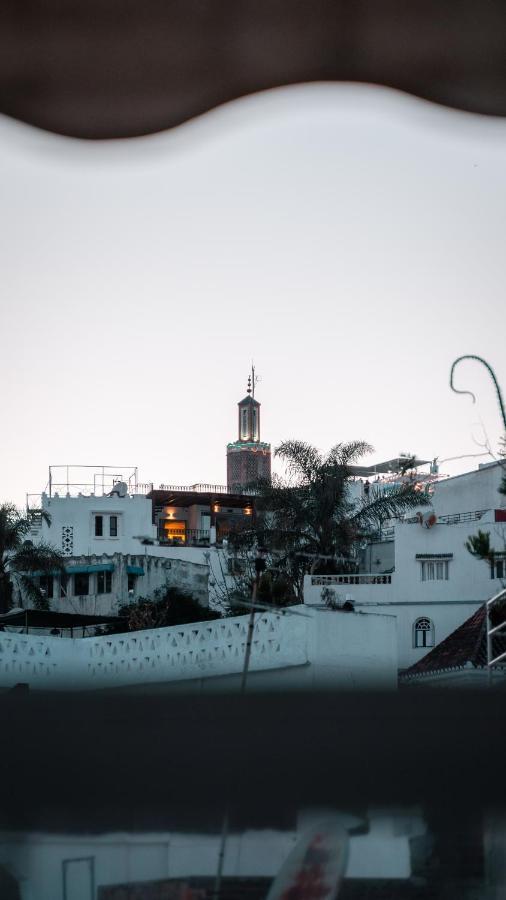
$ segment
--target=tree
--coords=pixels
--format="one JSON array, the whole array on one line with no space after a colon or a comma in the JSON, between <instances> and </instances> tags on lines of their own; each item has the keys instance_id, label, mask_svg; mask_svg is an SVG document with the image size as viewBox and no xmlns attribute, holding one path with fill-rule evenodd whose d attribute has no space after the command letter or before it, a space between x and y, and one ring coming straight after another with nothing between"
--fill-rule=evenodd
<instances>
[{"instance_id":1,"label":"tree","mask_svg":"<svg viewBox=\"0 0 506 900\"><path fill-rule=\"evenodd\" d=\"M471 535L465 543L465 547L471 555L480 560L488 562L494 562L495 552L492 548L490 542L490 532L485 532L478 529L477 535Z\"/></svg>"},{"instance_id":2,"label":"tree","mask_svg":"<svg viewBox=\"0 0 506 900\"><path fill-rule=\"evenodd\" d=\"M136 602L120 606L118 610L118 623L111 623L104 629L107 634L158 628L204 621L213 620L221 617L220 613L202 606L191 594L174 586L168 586L164 589L155 591L153 598L139 598Z\"/></svg>"},{"instance_id":3,"label":"tree","mask_svg":"<svg viewBox=\"0 0 506 900\"><path fill-rule=\"evenodd\" d=\"M60 552L47 543L34 544L27 536L37 520L43 519L49 525L51 516L44 510L31 510L23 513L10 503L2 503L0 507L0 612L6 612L11 606L14 585L18 587L21 598L25 597L38 609L49 610L49 602L36 579L40 575L51 576L56 572L65 578L64 558Z\"/></svg>"},{"instance_id":4,"label":"tree","mask_svg":"<svg viewBox=\"0 0 506 900\"><path fill-rule=\"evenodd\" d=\"M370 537L385 521L398 517L407 511L427 505L431 499L411 481L386 491L374 486L362 500L354 500L350 489L353 473L351 466L372 449L366 442L358 441L337 444L326 455L304 441L290 440L276 448L275 455L286 464L286 476L273 475L272 479L257 483L257 516L252 531L237 539L243 543L260 544L269 549L270 557L268 571L282 571L290 577L293 592L298 598L302 595L303 576L310 571L338 573L356 571L356 543L365 537Z\"/></svg>"}]
</instances>

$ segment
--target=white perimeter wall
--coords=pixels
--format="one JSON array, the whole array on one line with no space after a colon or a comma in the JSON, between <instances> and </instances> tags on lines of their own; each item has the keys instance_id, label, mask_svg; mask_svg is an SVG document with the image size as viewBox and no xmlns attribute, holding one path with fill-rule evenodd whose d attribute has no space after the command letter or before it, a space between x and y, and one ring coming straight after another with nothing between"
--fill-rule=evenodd
<instances>
[{"instance_id":1,"label":"white perimeter wall","mask_svg":"<svg viewBox=\"0 0 506 900\"><path fill-rule=\"evenodd\" d=\"M206 622L102 637L73 639L54 637L0 633L0 687L7 688L21 682L29 684L32 689L96 689L183 682L202 689L218 678L237 679L242 671L247 637L248 615ZM250 663L251 679L259 672L265 676L257 682L259 688L274 689L282 676L283 687L306 688L331 686L347 688L366 687L397 688L397 644L394 618L389 616L326 611L296 606L285 615L269 613L257 615Z\"/></svg>"},{"instance_id":2,"label":"white perimeter wall","mask_svg":"<svg viewBox=\"0 0 506 900\"><path fill-rule=\"evenodd\" d=\"M165 833L127 834L118 833L95 836L47 835L34 833L26 835L6 834L0 836L0 860L19 881L23 900L62 900L62 862L93 856L96 886L166 878L215 877L220 841L220 835ZM393 811L373 811L370 815L369 833L351 838L346 878L408 878L411 873L409 839L425 832L425 825L417 813L396 815ZM247 877L257 876L274 877L297 841L297 830L284 832L266 829L230 835L227 841L224 863L224 876ZM67 885L69 900L88 896L78 891L82 886L82 867L69 865Z\"/></svg>"}]
</instances>

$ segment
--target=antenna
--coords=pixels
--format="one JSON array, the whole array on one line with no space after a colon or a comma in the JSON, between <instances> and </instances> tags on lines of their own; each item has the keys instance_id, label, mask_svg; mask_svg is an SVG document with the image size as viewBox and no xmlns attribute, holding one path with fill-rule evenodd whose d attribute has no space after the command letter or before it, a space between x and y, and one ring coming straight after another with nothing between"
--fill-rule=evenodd
<instances>
[{"instance_id":1,"label":"antenna","mask_svg":"<svg viewBox=\"0 0 506 900\"><path fill-rule=\"evenodd\" d=\"M254 363L252 360L251 369L251 374L248 379L248 387L251 387L251 392L249 389L248 392L252 394L253 400L255 396L255 387L261 379L256 373Z\"/></svg>"}]
</instances>

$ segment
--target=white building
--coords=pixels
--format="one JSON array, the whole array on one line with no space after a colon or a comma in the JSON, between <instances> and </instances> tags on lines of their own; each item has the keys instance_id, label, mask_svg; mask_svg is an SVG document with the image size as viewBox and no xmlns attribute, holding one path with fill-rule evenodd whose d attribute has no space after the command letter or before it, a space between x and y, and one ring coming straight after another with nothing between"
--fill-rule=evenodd
<instances>
[{"instance_id":1,"label":"white building","mask_svg":"<svg viewBox=\"0 0 506 900\"><path fill-rule=\"evenodd\" d=\"M46 635L0 633L0 690L22 683L34 690L89 690L161 686L164 690L177 689L200 692L226 689L239 690L244 665L249 619L247 615L104 636L67 639ZM247 684L256 690L299 690L325 688L396 690L398 661L394 616L311 609L298 605L282 613L260 613L255 619Z\"/></svg>"},{"instance_id":2,"label":"white building","mask_svg":"<svg viewBox=\"0 0 506 900\"><path fill-rule=\"evenodd\" d=\"M0 863L16 878L23 900L52 900L64 896L70 900L94 900L96 891L100 886L170 879L208 879L212 884L216 875L221 836L210 834L192 834L172 831L151 833L111 833L103 835L73 835L30 833L25 834L9 833L0 834ZM364 834L351 835L345 878L354 879L394 879L402 887L412 873L412 845L426 834L426 824L418 811L369 810L364 820ZM266 885L276 875L301 834L324 813L307 811L300 814L291 831L268 829L231 833L226 842L223 878L267 878ZM342 821L353 827L360 821L345 814Z\"/></svg>"},{"instance_id":3,"label":"white building","mask_svg":"<svg viewBox=\"0 0 506 900\"><path fill-rule=\"evenodd\" d=\"M397 621L400 669L405 669L420 660L431 647L443 640L476 611L483 602L499 591L506 575L506 497L498 492L504 470L500 464L491 463L471 472L433 483L432 508L424 511L423 517L412 516L387 528L384 540L371 542L364 550L360 575L310 575L305 577L304 598L305 604L322 604L332 590L337 602L351 601L358 608L396 616ZM470 535L477 534L478 530L489 533L491 545L496 552L493 564L475 559L467 550L465 544Z\"/></svg>"}]
</instances>

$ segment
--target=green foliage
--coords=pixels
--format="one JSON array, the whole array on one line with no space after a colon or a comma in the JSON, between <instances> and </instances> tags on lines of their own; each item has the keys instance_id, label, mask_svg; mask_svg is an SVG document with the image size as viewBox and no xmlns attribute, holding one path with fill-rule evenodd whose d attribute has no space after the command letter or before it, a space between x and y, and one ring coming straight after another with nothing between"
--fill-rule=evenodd
<instances>
[{"instance_id":1,"label":"green foliage","mask_svg":"<svg viewBox=\"0 0 506 900\"><path fill-rule=\"evenodd\" d=\"M136 602L122 605L118 608L119 623L112 623L104 630L107 634L157 628L213 620L221 617L219 613L204 607L190 594L174 586L169 586L164 589L155 592L153 598L139 598Z\"/></svg>"},{"instance_id":2,"label":"green foliage","mask_svg":"<svg viewBox=\"0 0 506 900\"><path fill-rule=\"evenodd\" d=\"M468 540L465 543L465 547L471 555L480 560L487 561L493 561L495 555L490 543L490 533L479 530L476 535L469 536Z\"/></svg>"},{"instance_id":3,"label":"green foliage","mask_svg":"<svg viewBox=\"0 0 506 900\"><path fill-rule=\"evenodd\" d=\"M291 595L301 596L304 573L311 571L351 572L356 570L356 558L353 553L356 543L376 530L387 520L430 503L429 497L410 482L388 492L372 487L369 497L357 504L352 501L348 486L354 476L350 467L373 448L365 442L359 441L336 444L326 455L303 441L290 440L282 443L274 453L285 463L286 473L284 477L277 475L257 483L257 514L251 530L237 539L244 547L264 546L270 553L270 564L285 574Z\"/></svg>"},{"instance_id":4,"label":"green foliage","mask_svg":"<svg viewBox=\"0 0 506 900\"><path fill-rule=\"evenodd\" d=\"M0 611L5 612L11 607L13 584L16 584L24 596L38 609L49 610L49 602L38 585L36 573L47 575L58 573L64 574L64 557L56 548L46 543L34 543L26 538L35 521L41 519L49 524L51 519L45 510L29 510L24 514L11 503L0 504Z\"/></svg>"}]
</instances>

